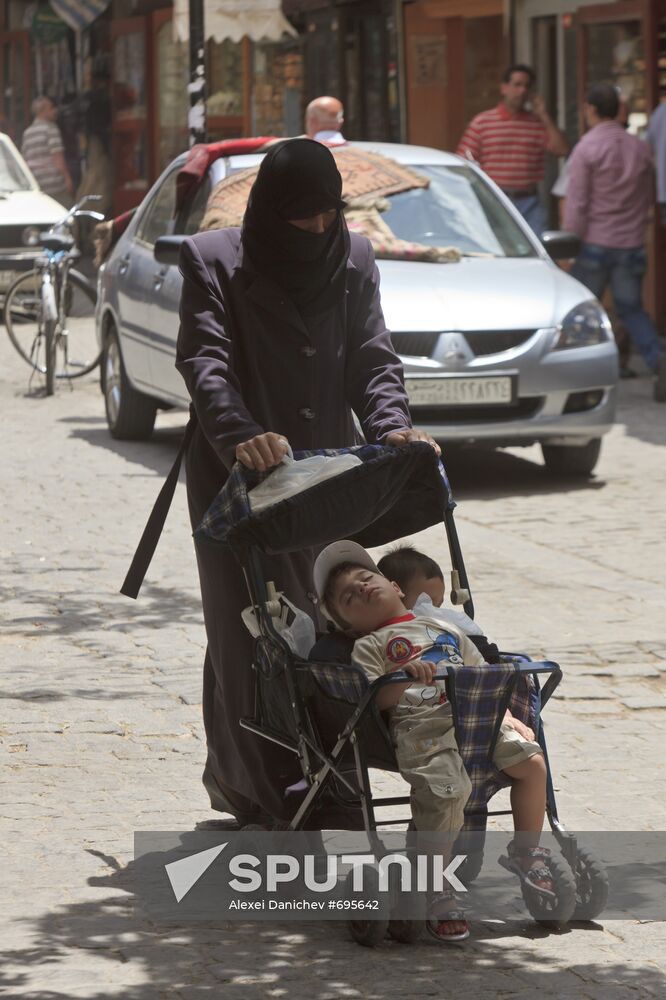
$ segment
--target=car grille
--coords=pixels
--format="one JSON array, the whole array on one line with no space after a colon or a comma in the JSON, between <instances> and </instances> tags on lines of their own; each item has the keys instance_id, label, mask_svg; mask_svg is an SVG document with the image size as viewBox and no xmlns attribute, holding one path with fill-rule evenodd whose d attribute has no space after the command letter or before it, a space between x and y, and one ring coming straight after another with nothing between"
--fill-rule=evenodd
<instances>
[{"instance_id":1,"label":"car grille","mask_svg":"<svg viewBox=\"0 0 666 1000\"><path fill-rule=\"evenodd\" d=\"M484 356L503 352L514 348L525 342L535 333L534 329L524 330L482 331L467 331L463 334L475 356Z\"/></svg>"},{"instance_id":2,"label":"car grille","mask_svg":"<svg viewBox=\"0 0 666 1000\"><path fill-rule=\"evenodd\" d=\"M513 406L501 406L493 405L483 406L409 407L415 426L425 424L436 425L448 423L452 424L502 422L524 419L535 415L544 404L544 397L530 397L517 400L517 404Z\"/></svg>"},{"instance_id":3,"label":"car grille","mask_svg":"<svg viewBox=\"0 0 666 1000\"><path fill-rule=\"evenodd\" d=\"M535 332L534 328L529 330L474 331L462 332L469 346L475 356L485 356L503 352L515 348L528 340ZM431 357L441 333L403 332L397 333L393 332L391 336L394 348L399 355L410 357Z\"/></svg>"},{"instance_id":4,"label":"car grille","mask_svg":"<svg viewBox=\"0 0 666 1000\"><path fill-rule=\"evenodd\" d=\"M406 332L408 333L391 333L391 337L394 349L399 354L404 356L425 357L430 357L436 345L440 335L438 332L431 333Z\"/></svg>"}]
</instances>

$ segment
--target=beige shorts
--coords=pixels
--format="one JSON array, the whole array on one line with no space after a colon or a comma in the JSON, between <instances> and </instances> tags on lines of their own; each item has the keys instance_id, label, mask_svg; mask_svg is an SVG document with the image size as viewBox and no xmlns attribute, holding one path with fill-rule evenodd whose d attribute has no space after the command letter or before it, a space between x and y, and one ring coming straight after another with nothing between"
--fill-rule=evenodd
<instances>
[{"instance_id":1,"label":"beige shorts","mask_svg":"<svg viewBox=\"0 0 666 1000\"><path fill-rule=\"evenodd\" d=\"M419 722L413 726L400 725L394 733L397 757L401 775L411 785L411 810L415 828L420 831L458 832L462 827L464 820L464 808L471 792L472 786L457 748L452 720L440 717Z\"/></svg>"},{"instance_id":2,"label":"beige shorts","mask_svg":"<svg viewBox=\"0 0 666 1000\"><path fill-rule=\"evenodd\" d=\"M493 762L499 771L519 764L537 754L542 754L542 750L538 743L526 740L514 729L504 722L501 727L493 758Z\"/></svg>"}]
</instances>

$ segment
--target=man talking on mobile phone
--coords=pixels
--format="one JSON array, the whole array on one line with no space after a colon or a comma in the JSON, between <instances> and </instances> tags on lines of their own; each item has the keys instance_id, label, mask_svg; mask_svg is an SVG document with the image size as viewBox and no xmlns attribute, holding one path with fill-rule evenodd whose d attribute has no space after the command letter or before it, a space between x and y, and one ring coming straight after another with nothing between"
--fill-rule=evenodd
<instances>
[{"instance_id":1,"label":"man talking on mobile phone","mask_svg":"<svg viewBox=\"0 0 666 1000\"><path fill-rule=\"evenodd\" d=\"M567 139L548 114L543 99L532 92L536 76L531 66L516 64L507 68L502 78L501 89L502 99L497 106L474 117L467 127L456 151L459 155L473 158L509 198L537 235L541 237L546 224L544 208L539 195L538 184L543 179L545 155L566 156L570 150Z\"/></svg>"}]
</instances>

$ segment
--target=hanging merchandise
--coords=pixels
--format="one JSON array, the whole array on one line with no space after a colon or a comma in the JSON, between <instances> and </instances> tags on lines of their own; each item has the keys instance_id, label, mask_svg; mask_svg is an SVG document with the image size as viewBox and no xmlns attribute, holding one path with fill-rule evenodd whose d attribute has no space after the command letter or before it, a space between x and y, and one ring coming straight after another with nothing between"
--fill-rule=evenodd
<instances>
[{"instance_id":1,"label":"hanging merchandise","mask_svg":"<svg viewBox=\"0 0 666 1000\"><path fill-rule=\"evenodd\" d=\"M60 42L66 38L69 30L67 25L49 4L39 6L31 22L31 36L34 41L43 45L48 45Z\"/></svg>"}]
</instances>

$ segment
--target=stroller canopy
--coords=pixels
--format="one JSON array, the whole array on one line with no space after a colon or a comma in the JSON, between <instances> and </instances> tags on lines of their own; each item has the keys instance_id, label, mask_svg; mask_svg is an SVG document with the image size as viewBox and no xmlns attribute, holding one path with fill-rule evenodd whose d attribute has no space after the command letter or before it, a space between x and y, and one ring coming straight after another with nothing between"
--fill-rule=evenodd
<instances>
[{"instance_id":1,"label":"stroller canopy","mask_svg":"<svg viewBox=\"0 0 666 1000\"><path fill-rule=\"evenodd\" d=\"M365 547L382 545L441 522L445 511L455 506L446 474L432 447L424 442L413 442L401 448L367 445L346 449L295 452L294 459L302 459L313 455L336 456L350 453L361 459L361 464L253 514L247 493L273 472L261 473L236 463L227 482L211 505L195 534L228 547L241 557L255 546L267 554L285 553L313 546L322 546L342 538L352 539Z\"/></svg>"}]
</instances>

